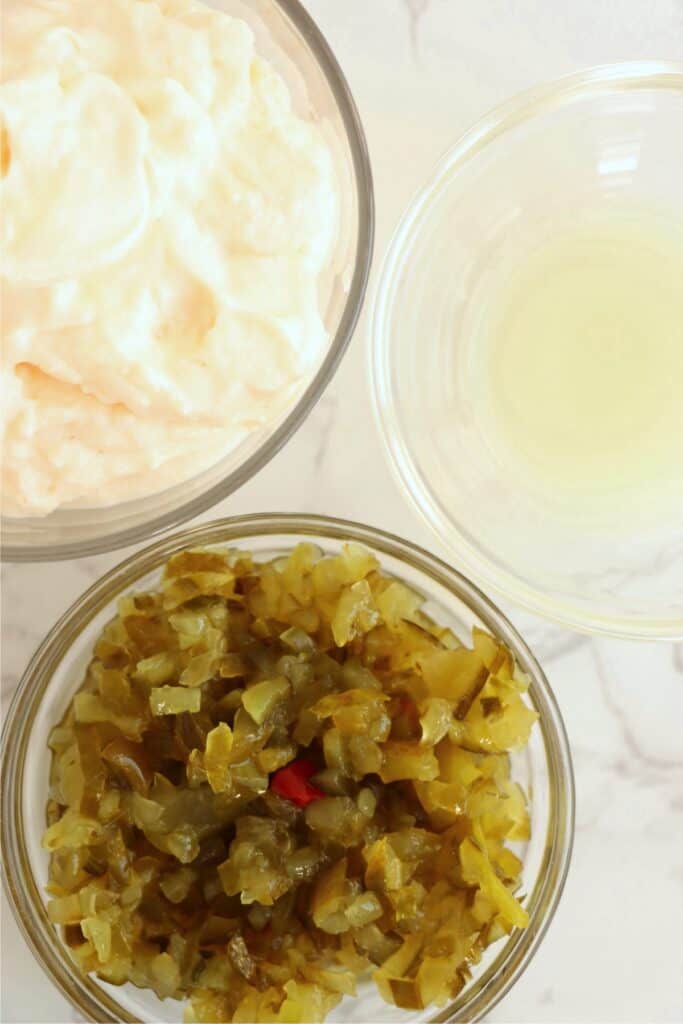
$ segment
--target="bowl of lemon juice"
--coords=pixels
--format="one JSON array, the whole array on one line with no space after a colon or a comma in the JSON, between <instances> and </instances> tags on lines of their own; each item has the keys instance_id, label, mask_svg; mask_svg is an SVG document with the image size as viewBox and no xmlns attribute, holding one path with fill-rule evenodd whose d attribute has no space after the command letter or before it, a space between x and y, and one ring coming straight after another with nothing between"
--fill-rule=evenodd
<instances>
[{"instance_id":1,"label":"bowl of lemon juice","mask_svg":"<svg viewBox=\"0 0 683 1024\"><path fill-rule=\"evenodd\" d=\"M571 520L577 513L590 522L624 530L658 524L670 501L680 510L683 497L683 432L681 418L683 378L683 223L643 210L610 211L609 216L567 225L523 259L485 311L475 339L482 428L492 448L515 464L527 487L538 488L544 499Z\"/></svg>"},{"instance_id":2,"label":"bowl of lemon juice","mask_svg":"<svg viewBox=\"0 0 683 1024\"><path fill-rule=\"evenodd\" d=\"M393 468L445 552L476 579L532 611L580 629L632 637L675 637L683 634L683 65L660 62L600 67L527 92L487 116L450 149L399 225L384 263L373 312L371 358L376 413Z\"/></svg>"}]
</instances>

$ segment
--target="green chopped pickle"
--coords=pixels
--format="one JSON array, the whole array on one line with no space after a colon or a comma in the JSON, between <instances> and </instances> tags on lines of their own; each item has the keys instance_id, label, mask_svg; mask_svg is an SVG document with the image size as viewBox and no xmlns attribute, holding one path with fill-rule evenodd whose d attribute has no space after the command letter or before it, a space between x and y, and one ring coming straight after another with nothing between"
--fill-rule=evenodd
<instances>
[{"instance_id":1,"label":"green chopped pickle","mask_svg":"<svg viewBox=\"0 0 683 1024\"><path fill-rule=\"evenodd\" d=\"M77 966L109 982L150 988L160 997L186 1000L186 1022L318 1022L367 975L385 1000L408 1011L443 1005L459 993L488 945L529 922L520 891L522 864L508 844L530 838L526 796L510 776L509 752L526 744L536 716L524 696L528 683L505 644L476 628L467 644L426 615L420 594L382 572L374 554L350 542L336 556L324 556L310 543L266 563L241 550L186 550L169 559L157 590L125 596L97 641L80 690L50 738L52 761L44 847L50 852L48 916L63 935Z\"/></svg>"}]
</instances>

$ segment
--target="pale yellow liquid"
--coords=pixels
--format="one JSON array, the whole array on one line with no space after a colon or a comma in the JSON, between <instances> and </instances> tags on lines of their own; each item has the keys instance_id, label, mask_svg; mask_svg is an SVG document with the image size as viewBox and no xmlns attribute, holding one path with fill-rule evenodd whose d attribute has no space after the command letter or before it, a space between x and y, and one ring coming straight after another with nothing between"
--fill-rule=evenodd
<instances>
[{"instance_id":1,"label":"pale yellow liquid","mask_svg":"<svg viewBox=\"0 0 683 1024\"><path fill-rule=\"evenodd\" d=\"M634 497L669 504L668 514L674 514L676 501L683 521L683 229L663 218L645 215L579 226L562 233L532 253L497 294L485 318L478 344L483 392L480 403L491 444L498 455L536 485L563 501L625 502Z\"/></svg>"}]
</instances>

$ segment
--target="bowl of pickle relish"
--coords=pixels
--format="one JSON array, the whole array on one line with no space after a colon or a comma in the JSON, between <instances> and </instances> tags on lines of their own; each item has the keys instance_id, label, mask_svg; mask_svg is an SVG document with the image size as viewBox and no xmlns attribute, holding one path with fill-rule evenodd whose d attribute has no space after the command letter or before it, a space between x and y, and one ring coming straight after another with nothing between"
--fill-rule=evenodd
<instances>
[{"instance_id":1,"label":"bowl of pickle relish","mask_svg":"<svg viewBox=\"0 0 683 1024\"><path fill-rule=\"evenodd\" d=\"M5 724L2 837L8 890L17 920L39 962L80 1012L94 1021L192 1021L477 1020L500 999L529 963L553 915L570 861L574 804L571 760L561 716L544 674L522 639L491 602L455 570L414 545L367 526L314 516L260 515L218 521L164 538L107 573L65 614L40 646L24 676Z\"/></svg>"}]
</instances>

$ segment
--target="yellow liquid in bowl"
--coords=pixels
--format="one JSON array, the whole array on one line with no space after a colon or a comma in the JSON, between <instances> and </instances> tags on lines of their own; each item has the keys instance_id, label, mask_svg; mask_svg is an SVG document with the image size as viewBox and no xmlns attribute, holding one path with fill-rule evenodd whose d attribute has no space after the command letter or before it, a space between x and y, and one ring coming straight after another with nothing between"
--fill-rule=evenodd
<instances>
[{"instance_id":1,"label":"yellow liquid in bowl","mask_svg":"<svg viewBox=\"0 0 683 1024\"><path fill-rule=\"evenodd\" d=\"M482 392L478 405L489 442L497 457L551 496L567 503L613 505L635 495L657 505L666 518L678 509L683 519L683 229L661 218L647 215L581 225L557 236L533 252L496 295L484 317L478 347Z\"/></svg>"}]
</instances>

